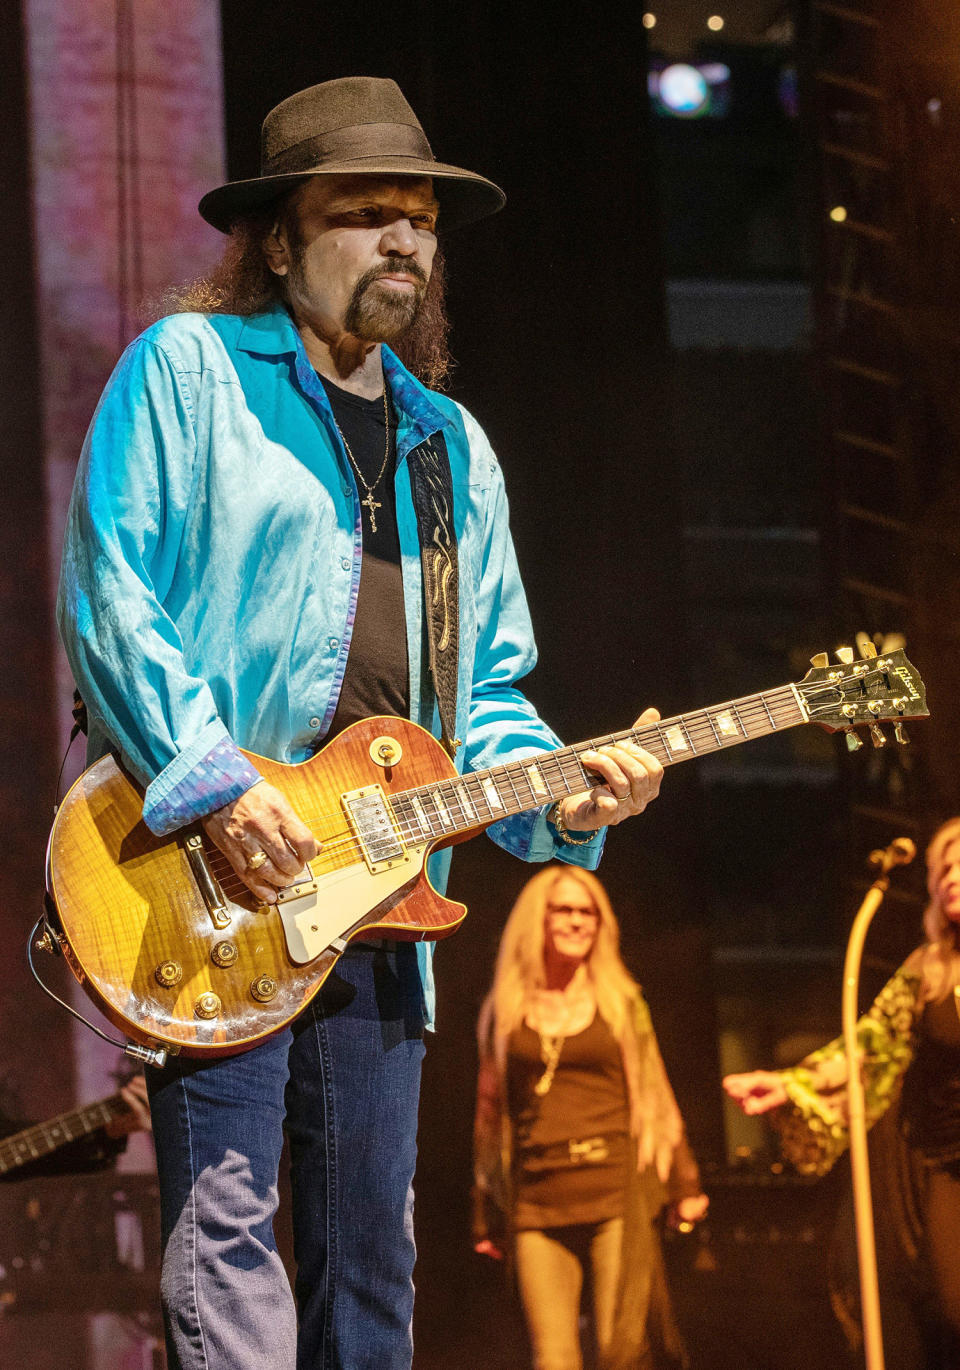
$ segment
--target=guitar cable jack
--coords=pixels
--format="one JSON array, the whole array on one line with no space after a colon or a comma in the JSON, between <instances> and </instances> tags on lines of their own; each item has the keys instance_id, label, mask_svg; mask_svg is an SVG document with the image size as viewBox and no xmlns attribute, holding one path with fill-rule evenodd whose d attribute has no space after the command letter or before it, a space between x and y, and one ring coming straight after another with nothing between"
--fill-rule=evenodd
<instances>
[{"instance_id":1,"label":"guitar cable jack","mask_svg":"<svg viewBox=\"0 0 960 1370\"><path fill-rule=\"evenodd\" d=\"M43 940L42 934L49 929L46 907L28 935L26 949L28 966L34 978L44 993L103 1040L134 1059L158 1068L166 1063L168 1053L165 1048L153 1048L129 1041L125 1041L110 1036L81 1014L46 985L36 969L33 958L35 946Z\"/></svg>"},{"instance_id":2,"label":"guitar cable jack","mask_svg":"<svg viewBox=\"0 0 960 1370\"><path fill-rule=\"evenodd\" d=\"M123 1048L125 1054L133 1059L145 1064L161 1069L166 1063L168 1056L167 1048L160 1047L151 1047L131 1041L127 1041Z\"/></svg>"}]
</instances>

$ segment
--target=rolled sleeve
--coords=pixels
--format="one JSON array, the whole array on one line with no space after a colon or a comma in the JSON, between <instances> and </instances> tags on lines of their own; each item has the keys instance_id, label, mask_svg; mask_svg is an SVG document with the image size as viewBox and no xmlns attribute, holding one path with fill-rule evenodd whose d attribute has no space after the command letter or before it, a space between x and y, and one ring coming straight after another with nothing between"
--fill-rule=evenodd
<instances>
[{"instance_id":1,"label":"rolled sleeve","mask_svg":"<svg viewBox=\"0 0 960 1370\"><path fill-rule=\"evenodd\" d=\"M557 837L553 825L546 820L551 805L500 821L488 829L487 834L496 844L519 859L533 863L546 862L555 860L593 870L598 866L605 842L606 828L598 830L593 841L580 845L568 843Z\"/></svg>"},{"instance_id":2,"label":"rolled sleeve","mask_svg":"<svg viewBox=\"0 0 960 1370\"><path fill-rule=\"evenodd\" d=\"M155 779L146 790L143 812L144 822L156 835L164 835L211 813L238 798L262 778L259 773L228 735L222 723L215 722L208 725L193 744L180 753Z\"/></svg>"}]
</instances>

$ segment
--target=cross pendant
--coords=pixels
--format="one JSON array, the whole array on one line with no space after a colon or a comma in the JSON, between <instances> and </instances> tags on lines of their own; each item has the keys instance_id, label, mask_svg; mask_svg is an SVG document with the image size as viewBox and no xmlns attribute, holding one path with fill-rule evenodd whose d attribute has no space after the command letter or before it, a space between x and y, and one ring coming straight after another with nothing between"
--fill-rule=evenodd
<instances>
[{"instance_id":1,"label":"cross pendant","mask_svg":"<svg viewBox=\"0 0 960 1370\"><path fill-rule=\"evenodd\" d=\"M372 533L376 533L377 529L375 514L375 510L382 507L381 502L375 501L372 490L370 490L365 499L360 503L369 510L371 530Z\"/></svg>"}]
</instances>

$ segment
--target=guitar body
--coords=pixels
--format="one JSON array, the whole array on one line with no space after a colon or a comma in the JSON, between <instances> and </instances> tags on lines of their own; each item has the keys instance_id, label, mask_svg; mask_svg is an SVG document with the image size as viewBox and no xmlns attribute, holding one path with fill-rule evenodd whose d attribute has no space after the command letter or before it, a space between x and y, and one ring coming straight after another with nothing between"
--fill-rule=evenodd
<instances>
[{"instance_id":1,"label":"guitar body","mask_svg":"<svg viewBox=\"0 0 960 1370\"><path fill-rule=\"evenodd\" d=\"M455 768L438 741L414 723L394 718L371 718L351 726L306 763L289 765L250 755L263 777L282 791L324 845L303 876L305 893L280 906L259 906L213 844L202 838L203 855L223 905L212 902L187 848L202 835L199 827L156 838L142 822L142 791L111 757L103 758L81 776L60 807L51 836L49 859L50 890L59 915L61 949L78 980L107 1018L133 1040L193 1056L231 1056L287 1025L313 999L350 939L360 936L406 940L438 939L456 930L467 909L440 896L425 877L424 862L435 842L406 847L402 858L373 873L356 844L350 841L342 796L378 785L385 795L454 777Z\"/></svg>"}]
</instances>

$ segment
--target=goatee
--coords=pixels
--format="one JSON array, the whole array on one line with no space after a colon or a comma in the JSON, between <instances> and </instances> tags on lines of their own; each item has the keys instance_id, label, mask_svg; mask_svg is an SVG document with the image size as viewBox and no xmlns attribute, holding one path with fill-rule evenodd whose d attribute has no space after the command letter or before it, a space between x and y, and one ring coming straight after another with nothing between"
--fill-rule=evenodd
<instances>
[{"instance_id":1,"label":"goatee","mask_svg":"<svg viewBox=\"0 0 960 1370\"><path fill-rule=\"evenodd\" d=\"M411 261L400 263L379 265L368 270L356 282L344 319L345 330L360 339L370 342L392 342L404 334L416 320L427 290L428 277L418 263ZM406 275L414 287L413 291L397 290L391 287L378 287L377 282L382 276Z\"/></svg>"}]
</instances>

